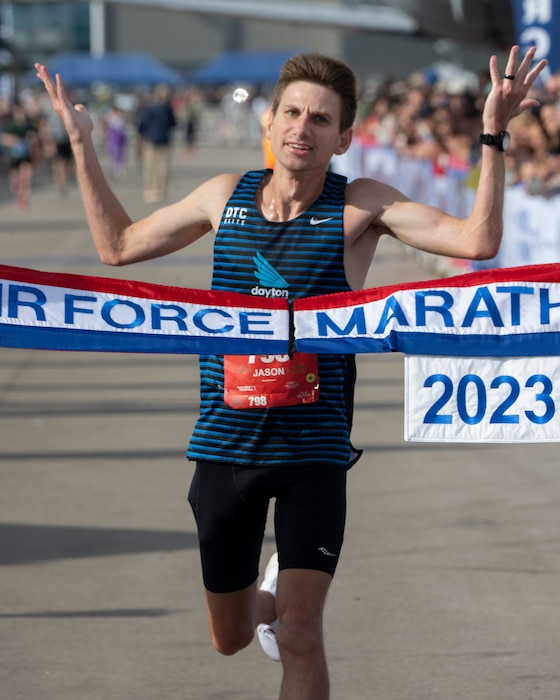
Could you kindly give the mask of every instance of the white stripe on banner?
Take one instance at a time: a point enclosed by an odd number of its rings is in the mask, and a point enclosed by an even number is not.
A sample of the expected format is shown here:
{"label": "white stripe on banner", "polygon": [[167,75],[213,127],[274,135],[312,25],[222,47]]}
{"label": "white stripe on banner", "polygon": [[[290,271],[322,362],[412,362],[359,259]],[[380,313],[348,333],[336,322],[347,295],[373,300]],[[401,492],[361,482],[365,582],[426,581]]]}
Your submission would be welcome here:
{"label": "white stripe on banner", "polygon": [[551,442],[560,440],[560,357],[480,358],[405,356],[405,441],[454,442],[508,442]]}
{"label": "white stripe on banner", "polygon": [[290,316],[287,300],[268,300],[234,293],[184,289],[165,286],[76,275],[47,273],[0,265],[0,346],[39,349],[155,353],[220,354],[284,354],[289,352]]}
{"label": "white stripe on banner", "polygon": [[296,300],[294,306],[296,349],[301,352],[330,353],[363,353],[398,351],[406,353],[457,356],[524,356],[557,355],[560,349],[560,263],[504,269],[495,269],[448,278]]}

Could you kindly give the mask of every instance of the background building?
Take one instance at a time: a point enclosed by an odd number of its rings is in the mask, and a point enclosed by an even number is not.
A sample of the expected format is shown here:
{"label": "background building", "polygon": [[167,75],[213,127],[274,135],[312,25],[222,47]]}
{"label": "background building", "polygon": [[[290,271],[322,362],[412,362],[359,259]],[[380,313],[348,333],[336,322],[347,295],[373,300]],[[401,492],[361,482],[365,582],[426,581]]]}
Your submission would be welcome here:
{"label": "background building", "polygon": [[[401,1],[388,3],[360,0],[316,0],[258,3],[240,0],[167,2],[51,2],[20,1],[2,4],[3,40],[30,66],[35,60],[46,61],[54,54],[67,51],[145,51],[185,75],[225,50],[316,50],[345,59],[355,68],[362,79],[383,74],[400,77],[438,60],[452,60],[472,70],[486,67],[490,47],[496,51],[512,39],[510,0],[468,0]],[[404,10],[410,22],[410,28],[373,31],[368,23],[352,22],[353,18],[365,17],[377,11],[396,18],[398,10]],[[262,11],[262,17],[253,9],[259,5]],[[333,21],[329,24],[329,12],[333,14]]]}

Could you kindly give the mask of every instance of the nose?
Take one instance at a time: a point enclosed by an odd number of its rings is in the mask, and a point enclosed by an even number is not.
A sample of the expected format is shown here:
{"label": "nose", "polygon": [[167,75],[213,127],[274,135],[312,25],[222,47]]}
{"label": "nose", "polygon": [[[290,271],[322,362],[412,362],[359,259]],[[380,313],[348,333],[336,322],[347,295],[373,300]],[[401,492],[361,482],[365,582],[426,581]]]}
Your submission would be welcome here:
{"label": "nose", "polygon": [[294,125],[295,132],[299,135],[304,135],[308,132],[311,121],[311,116],[305,113],[301,113],[296,121]]}

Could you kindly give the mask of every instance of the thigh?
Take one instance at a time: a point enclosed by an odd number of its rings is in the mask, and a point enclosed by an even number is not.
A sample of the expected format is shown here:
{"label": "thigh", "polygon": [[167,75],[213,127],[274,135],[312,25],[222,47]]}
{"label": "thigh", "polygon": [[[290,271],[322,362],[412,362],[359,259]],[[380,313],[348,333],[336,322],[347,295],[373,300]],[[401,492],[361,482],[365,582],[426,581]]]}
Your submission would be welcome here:
{"label": "thigh", "polygon": [[239,591],[250,586],[258,577],[259,561],[265,529],[269,497],[254,486],[259,477],[258,470],[242,470],[232,465],[200,461],[197,465],[189,493],[189,499],[197,525],[204,583],[207,590],[214,593],[222,593]]}
{"label": "thigh", "polygon": [[283,487],[276,495],[275,529],[278,548],[280,569],[295,568],[322,571],[334,576],[343,543],[346,514],[346,470],[320,467],[300,467],[287,474]]}

